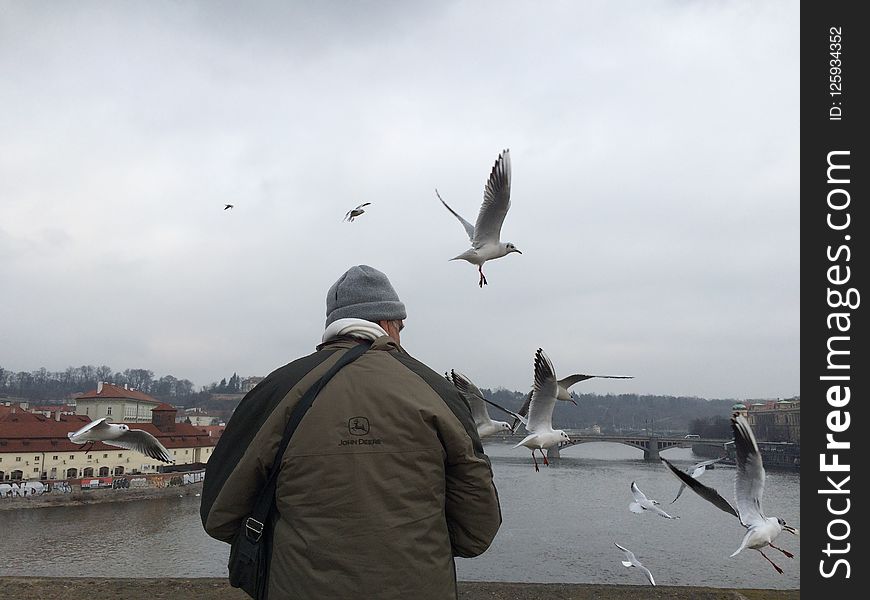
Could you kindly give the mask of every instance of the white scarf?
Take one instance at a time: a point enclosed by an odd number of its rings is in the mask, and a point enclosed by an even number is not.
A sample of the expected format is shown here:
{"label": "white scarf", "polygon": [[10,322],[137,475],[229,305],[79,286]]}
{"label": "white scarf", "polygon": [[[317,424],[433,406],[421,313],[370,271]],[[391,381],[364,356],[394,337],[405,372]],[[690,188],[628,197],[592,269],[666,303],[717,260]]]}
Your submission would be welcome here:
{"label": "white scarf", "polygon": [[386,331],[377,324],[373,322],[355,318],[338,319],[327,326],[322,338],[323,343],[340,336],[350,336],[373,341],[380,337],[388,335]]}

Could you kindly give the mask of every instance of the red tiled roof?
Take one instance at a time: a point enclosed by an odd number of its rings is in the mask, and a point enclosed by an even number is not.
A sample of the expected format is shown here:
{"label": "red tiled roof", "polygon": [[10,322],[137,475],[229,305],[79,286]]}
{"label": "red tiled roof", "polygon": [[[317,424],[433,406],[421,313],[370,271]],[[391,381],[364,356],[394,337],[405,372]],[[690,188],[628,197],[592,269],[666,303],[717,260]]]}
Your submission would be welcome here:
{"label": "red tiled roof", "polygon": [[152,409],[152,411],[176,411],[177,413],[177,409],[173,406],[169,404],[164,402]]}
{"label": "red tiled roof", "polygon": [[149,402],[161,405],[160,401],[140,391],[136,390],[127,389],[113,384],[103,383],[102,388],[99,395],[95,389],[90,391],[76,397],[76,400],[85,400],[95,398],[120,398],[131,399]]}
{"label": "red tiled roof", "polygon": [[75,412],[75,407],[71,405],[50,404],[52,405],[47,405],[33,406],[29,408],[29,412],[35,412],[39,411],[44,412],[56,412],[58,411]]}
{"label": "red tiled roof", "polygon": [[[59,421],[37,414],[22,412],[0,414],[0,452],[71,452],[81,450],[81,445],[70,442],[67,434],[79,429],[92,420],[85,415],[62,415]],[[167,449],[215,446],[215,441],[207,433],[191,425],[182,423],[175,424],[175,432],[162,432],[153,423],[128,423],[132,429],[141,429],[155,436]],[[116,447],[97,442],[93,447],[93,452],[119,451]]]}
{"label": "red tiled roof", "polygon": [[221,436],[226,427],[225,425],[213,425],[209,426],[201,426],[197,428],[206,433],[209,437],[216,438]]}

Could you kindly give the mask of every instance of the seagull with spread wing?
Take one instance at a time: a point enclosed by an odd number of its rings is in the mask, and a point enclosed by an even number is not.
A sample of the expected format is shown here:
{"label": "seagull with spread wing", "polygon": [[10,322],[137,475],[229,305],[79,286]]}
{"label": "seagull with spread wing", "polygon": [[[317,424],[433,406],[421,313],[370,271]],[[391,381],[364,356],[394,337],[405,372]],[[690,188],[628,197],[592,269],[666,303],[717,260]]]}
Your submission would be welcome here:
{"label": "seagull with spread wing", "polygon": [[644,573],[651,585],[656,586],[655,581],[649,569],[642,564],[635,556],[634,553],[615,542],[614,543],[615,546],[624,552],[625,559],[620,562],[626,567],[636,567]]}
{"label": "seagull with spread wing", "polygon": [[[706,472],[707,468],[724,459],[722,458],[713,459],[702,461],[687,469],[684,471],[692,477],[696,479]],[[673,504],[680,496],[686,487],[686,484],[681,482],[681,485],[675,498],[671,503]]]}
{"label": "seagull with spread wing", "polygon": [[481,266],[487,261],[499,258],[513,252],[522,253],[513,243],[500,241],[500,234],[503,223],[510,206],[510,188],[511,172],[509,150],[505,149],[498,157],[493,167],[484,191],[484,197],[475,226],[468,222],[448,205],[444,201],[436,189],[436,194],[444,206],[458,219],[465,229],[473,247],[450,260],[464,260],[479,267],[479,286],[488,285]]}
{"label": "seagull with spread wing", "polygon": [[534,386],[529,400],[528,413],[528,421],[525,426],[529,434],[513,448],[524,446],[530,449],[532,454],[535,470],[540,471],[535,455],[535,450],[540,450],[545,465],[550,465],[543,450],[571,440],[564,430],[554,430],[552,424],[552,417],[558,394],[558,385],[552,363],[540,347],[535,354],[535,374]]}
{"label": "seagull with spread wing", "polygon": [[670,519],[676,519],[680,517],[670,515],[659,507],[660,502],[648,498],[639,488],[634,480],[630,487],[635,500],[629,504],[629,510],[634,513],[639,514],[645,511],[649,511],[665,518]]}
{"label": "seagull with spread wing", "polygon": [[[560,401],[569,401],[576,405],[576,401],[572,398],[568,389],[579,382],[594,378],[626,379],[633,378],[632,376],[616,376],[602,375],[580,374],[573,374],[556,381],[557,386],[556,399]],[[522,407],[519,409],[518,414],[524,417],[528,414],[529,405],[531,398],[531,394],[528,394]],[[516,417],[512,424],[512,430],[516,430],[520,422]],[[543,353],[543,350],[539,349],[538,352]]]}
{"label": "seagull with spread wing", "polygon": [[365,203],[361,204],[347,212],[343,220],[350,222],[353,222],[355,218],[361,215],[365,212],[364,207],[371,205],[370,201]]}
{"label": "seagull with spread wing", "polygon": [[78,444],[101,442],[113,446],[133,450],[160,461],[168,463],[175,463],[168,450],[152,435],[144,430],[136,429],[131,429],[125,424],[112,424],[107,422],[105,418],[101,418],[88,424],[76,431],[67,434],[71,442]]}
{"label": "seagull with spread wing", "polygon": [[493,435],[497,433],[512,433],[512,427],[506,422],[492,420],[487,409],[487,404],[491,405],[516,418],[526,421],[524,417],[484,397],[479,388],[464,375],[454,370],[450,370],[451,380],[469,402],[473,418],[480,438]]}
{"label": "seagull with spread wing", "polygon": [[781,552],[788,558],[795,557],[792,553],[776,546],[772,543],[783,530],[798,536],[798,530],[786,524],[784,519],[777,517],[765,517],[762,506],[765,478],[765,472],[761,455],[754,435],[745,417],[735,414],[731,419],[736,455],[735,495],[736,509],[715,490],[701,483],[663,458],[660,458],[680,481],[721,510],[738,518],[742,526],[747,530],[739,547],[731,556],[731,558],[746,548],[756,549],[781,575],[784,571],[763,553],[762,548],[768,546]]}

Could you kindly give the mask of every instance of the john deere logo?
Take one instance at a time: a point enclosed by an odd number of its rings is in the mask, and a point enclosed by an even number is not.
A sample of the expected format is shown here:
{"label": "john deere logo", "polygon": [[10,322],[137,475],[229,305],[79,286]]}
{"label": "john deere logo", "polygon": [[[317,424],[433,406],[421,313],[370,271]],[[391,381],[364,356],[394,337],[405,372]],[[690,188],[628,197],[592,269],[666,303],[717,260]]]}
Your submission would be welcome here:
{"label": "john deere logo", "polygon": [[353,417],[348,422],[348,427],[350,434],[360,436],[368,434],[370,428],[368,419],[364,417]]}

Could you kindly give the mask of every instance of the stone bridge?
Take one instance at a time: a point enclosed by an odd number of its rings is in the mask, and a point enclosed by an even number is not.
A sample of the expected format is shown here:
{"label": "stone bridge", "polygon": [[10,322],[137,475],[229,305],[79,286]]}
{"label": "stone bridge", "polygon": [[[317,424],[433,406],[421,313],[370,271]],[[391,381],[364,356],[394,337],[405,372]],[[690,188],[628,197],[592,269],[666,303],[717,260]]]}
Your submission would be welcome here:
{"label": "stone bridge", "polygon": [[724,456],[724,443],[731,440],[724,440],[677,437],[666,437],[651,435],[609,435],[574,433],[566,431],[571,439],[571,442],[564,442],[555,447],[548,449],[547,454],[548,458],[558,458],[561,450],[577,444],[601,442],[621,443],[642,450],[646,461],[658,461],[660,451],[675,447],[686,448],[698,444],[721,448]]}

